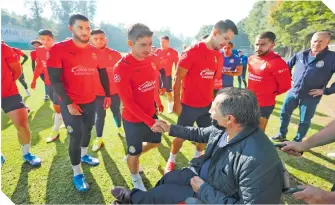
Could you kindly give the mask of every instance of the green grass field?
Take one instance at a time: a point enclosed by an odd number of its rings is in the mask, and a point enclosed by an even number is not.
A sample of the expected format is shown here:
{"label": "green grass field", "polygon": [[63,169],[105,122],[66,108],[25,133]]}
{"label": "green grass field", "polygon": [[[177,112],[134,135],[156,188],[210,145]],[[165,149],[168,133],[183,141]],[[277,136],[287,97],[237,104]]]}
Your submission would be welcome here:
{"label": "green grass field", "polygon": [[[43,162],[41,167],[33,168],[27,164],[22,164],[21,149],[16,134],[16,129],[3,112],[1,116],[2,130],[2,152],[7,160],[1,170],[2,191],[16,204],[102,204],[110,204],[113,198],[110,192],[112,186],[120,185],[132,188],[130,174],[126,164],[123,160],[126,145],[125,140],[117,135],[111,112],[108,111],[104,133],[105,146],[98,152],[91,152],[91,146],[96,134],[93,128],[91,144],[89,148],[89,153],[98,158],[101,162],[99,166],[95,167],[83,165],[83,169],[90,187],[90,191],[83,194],[77,192],[72,184],[72,170],[68,154],[68,139],[65,128],[61,130],[61,138],[54,143],[46,144],[45,140],[53,127],[53,113],[51,101],[43,102],[44,91],[42,81],[38,79],[37,90],[31,91],[32,97],[24,97],[25,103],[30,107],[29,124],[32,134],[32,152],[42,158]],[[283,153],[279,153],[289,171],[296,180],[302,183],[312,184],[327,190],[331,189],[331,184],[335,182],[335,159],[331,159],[326,156],[327,152],[335,151],[335,143],[308,152],[301,158],[290,157]],[[152,188],[162,175],[164,167],[169,155],[169,148],[173,139],[165,134],[162,138],[162,145],[157,149],[150,151],[141,158],[141,164],[144,169],[143,179],[147,188]],[[308,134],[308,137],[321,129],[335,117],[335,96],[326,96],[322,100],[313,119],[311,128]],[[268,137],[273,135],[278,131],[280,109],[285,96],[279,96],[275,109],[268,125],[267,131]],[[177,157],[177,169],[187,165],[194,153],[194,147],[190,142],[186,142]],[[290,140],[294,137],[299,121],[299,114],[297,109],[292,118],[289,129]],[[30,84],[32,77],[30,61],[24,65],[24,71],[27,83]],[[165,112],[158,117],[172,123],[176,123],[176,115]],[[22,86],[18,83],[22,95],[24,95]],[[163,97],[164,105],[168,99]],[[293,203],[287,199],[286,203]]]}

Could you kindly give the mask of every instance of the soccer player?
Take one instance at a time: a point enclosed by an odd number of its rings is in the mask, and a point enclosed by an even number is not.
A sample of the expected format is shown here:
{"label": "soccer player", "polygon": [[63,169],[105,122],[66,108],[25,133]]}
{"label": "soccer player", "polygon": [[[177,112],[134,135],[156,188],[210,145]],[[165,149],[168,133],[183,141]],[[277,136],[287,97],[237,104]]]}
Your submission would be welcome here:
{"label": "soccer player", "polygon": [[[26,96],[31,96],[30,91],[29,93],[27,82],[26,84],[25,77],[22,69],[22,73],[18,80],[19,80],[19,81],[24,88],[24,89]],[[20,57],[20,56],[24,58],[22,62],[21,63],[21,68],[24,64],[28,59],[28,57],[24,52],[23,53],[20,49],[12,47],[13,51]]]}
{"label": "soccer player", "polygon": [[248,57],[245,55],[242,54],[244,53],[240,50],[238,51],[239,55],[240,59],[241,59],[242,69],[242,73],[238,78],[238,83],[239,88],[242,88],[242,80],[246,89],[247,88],[246,75],[248,61]]}
{"label": "soccer player", "polygon": [[128,156],[127,158],[128,166],[132,176],[132,182],[135,188],[146,190],[146,189],[139,174],[139,158],[141,154],[159,146],[161,141],[161,134],[156,132],[154,126],[158,120],[156,113],[155,102],[155,93],[158,97],[158,93],[154,90],[160,86],[156,84],[156,75],[155,70],[157,66],[150,56],[149,57],[152,47],[152,38],[153,32],[144,24],[137,23],[131,26],[128,30],[128,45],[130,48],[130,52],[119,61],[114,68],[114,80],[123,105],[123,109],[122,116],[128,149],[127,150]]}
{"label": "soccer player", "polygon": [[[122,58],[121,54],[117,51],[109,48],[107,48],[107,39],[103,30],[98,29],[92,31],[90,40],[93,45],[100,51],[98,55],[101,55],[101,59],[105,61],[106,69],[108,74],[110,89],[111,101],[112,103],[110,108],[113,114],[115,123],[120,136],[124,136],[123,130],[121,126],[120,101],[120,97],[117,93],[116,87],[113,78],[113,68],[116,63]],[[104,101],[105,97],[105,93],[104,89],[98,79],[96,84],[97,88],[96,109],[96,118],[95,122],[96,130],[97,137],[92,148],[93,152],[99,150],[103,144],[103,140],[102,138],[106,115],[106,111],[103,106]],[[99,76],[96,77],[99,78]]]}
{"label": "soccer player", "polygon": [[160,38],[160,42],[161,48],[156,49],[155,54],[161,59],[160,64],[164,69],[159,71],[161,71],[161,76],[162,84],[161,93],[164,94],[166,90],[167,93],[168,99],[168,113],[172,113],[173,109],[172,94],[172,69],[173,65],[177,65],[179,59],[178,52],[169,46],[170,41],[168,36],[163,36]]}
{"label": "soccer player", "polygon": [[88,191],[89,187],[81,168],[81,162],[95,166],[99,164],[99,160],[93,157],[88,154],[88,147],[91,136],[91,132],[94,122],[95,108],[96,90],[95,86],[96,82],[96,75],[99,75],[101,83],[105,91],[104,108],[107,109],[111,104],[108,75],[105,66],[102,61],[98,58],[98,50],[89,43],[91,29],[89,20],[86,16],[79,14],[73,14],[69,20],[69,29],[72,33],[72,39],[66,40],[55,44],[49,51],[50,57],[47,62],[48,71],[52,87],[60,98],[61,113],[67,128],[68,134],[70,135],[69,146],[69,154],[74,174],[73,183],[76,189],[80,192]]}
{"label": "soccer player", "polygon": [[232,42],[230,42],[223,48],[223,52],[222,54],[224,57],[224,64],[222,72],[222,75],[223,87],[233,87],[234,81],[234,76],[240,76],[242,73],[242,68],[240,59],[238,55],[233,54],[232,50],[234,46]]}
{"label": "soccer player", "polygon": [[[36,56],[36,48],[43,45],[41,43],[38,39],[36,40],[31,41],[31,44],[34,48],[34,50],[30,52],[31,61],[32,61],[31,63],[33,72],[35,71],[36,63],[36,61],[35,63],[37,57]],[[49,99],[48,94],[48,88],[45,84],[44,89],[45,87],[45,92],[44,101],[47,101]],[[44,74],[41,74],[40,77],[44,82]]]}
{"label": "soccer player", "polygon": [[[196,121],[198,127],[206,127],[211,125],[211,120],[209,110],[213,99],[214,81],[215,75],[221,76],[222,68],[219,64],[219,62],[224,62],[219,58],[223,58],[220,52],[220,49],[232,40],[233,36],[238,33],[236,25],[230,20],[221,20],[214,25],[209,37],[205,40],[194,45],[184,52],[178,64],[174,88],[174,104],[173,111],[179,115],[177,124],[183,126],[193,126]],[[165,169],[165,173],[174,170],[176,158],[176,156],[185,141],[179,138],[175,138],[172,143],[170,156]],[[203,144],[197,144],[196,147],[195,157],[199,157],[206,146]],[[182,95],[180,96],[181,89],[183,86]]]}
{"label": "soccer player", "polygon": [[277,95],[279,95],[287,91],[291,88],[291,82],[290,71],[288,66],[284,60],[277,54],[273,53],[273,48],[275,44],[276,35],[272,32],[264,32],[256,37],[255,46],[255,50],[256,54],[250,57],[248,63],[248,89],[254,92],[257,98],[261,113],[260,128],[265,131],[267,124],[268,120],[274,109],[276,102],[275,100]]}
{"label": "soccer player", "polygon": [[41,159],[38,157],[31,154],[30,150],[31,134],[28,125],[28,115],[24,104],[21,96],[18,91],[15,81],[21,76],[22,72],[20,61],[18,55],[14,52],[12,48],[7,45],[3,42],[1,42],[1,49],[2,53],[1,58],[1,107],[4,112],[11,120],[17,130],[18,134],[18,138],[21,145],[22,149],[23,160],[34,166],[39,166],[41,163]]}
{"label": "soccer player", "polygon": [[49,136],[46,140],[47,143],[52,142],[59,138],[60,134],[59,130],[61,125],[63,121],[60,109],[59,99],[57,94],[51,86],[46,63],[50,55],[49,52],[50,48],[53,46],[54,42],[54,37],[52,31],[45,29],[43,29],[38,32],[39,38],[39,40],[42,44],[42,46],[36,48],[36,66],[34,72],[33,79],[31,83],[31,88],[34,89],[36,88],[36,80],[42,75],[44,75],[44,82],[47,87],[49,98],[51,99],[55,113],[54,120],[54,126],[52,131],[49,135]]}

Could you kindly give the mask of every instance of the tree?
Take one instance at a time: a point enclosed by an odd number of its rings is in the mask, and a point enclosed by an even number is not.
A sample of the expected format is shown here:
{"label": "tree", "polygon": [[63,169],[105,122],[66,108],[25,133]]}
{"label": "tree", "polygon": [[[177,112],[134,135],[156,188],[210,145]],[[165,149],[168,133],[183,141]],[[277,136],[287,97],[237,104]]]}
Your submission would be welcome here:
{"label": "tree", "polygon": [[198,32],[195,37],[197,41],[198,40],[199,41],[203,36],[208,35],[210,34],[214,26],[215,25],[205,25],[201,26]]}
{"label": "tree", "polygon": [[29,8],[31,20],[31,24],[30,22],[31,27],[35,30],[39,30],[43,28],[43,21],[42,14],[45,6],[45,2],[37,0],[25,0],[25,6]]}
{"label": "tree", "polygon": [[248,35],[245,33],[244,29],[245,23],[247,19],[246,18],[237,23],[238,33],[238,35],[234,36],[233,40],[232,41],[234,44],[234,48],[236,49],[240,49],[242,48],[247,49],[251,48],[251,45],[248,39]]}

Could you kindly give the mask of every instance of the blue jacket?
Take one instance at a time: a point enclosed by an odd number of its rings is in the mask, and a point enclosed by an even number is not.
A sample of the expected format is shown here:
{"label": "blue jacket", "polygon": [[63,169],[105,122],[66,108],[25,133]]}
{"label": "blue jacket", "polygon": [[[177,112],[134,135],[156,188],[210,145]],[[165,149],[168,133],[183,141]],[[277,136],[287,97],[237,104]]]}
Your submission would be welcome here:
{"label": "blue jacket", "polygon": [[[295,54],[287,63],[291,70],[295,66],[293,74],[293,78],[294,84],[291,90],[298,98],[313,98],[312,96],[307,93],[312,89],[324,89],[324,95],[329,95],[335,93],[335,82],[328,88],[326,87],[332,76],[335,72],[335,52],[329,51],[328,47],[321,52],[320,52],[312,62],[308,63],[308,57],[311,49]],[[321,96],[314,98],[314,99],[318,98],[320,100]]]}

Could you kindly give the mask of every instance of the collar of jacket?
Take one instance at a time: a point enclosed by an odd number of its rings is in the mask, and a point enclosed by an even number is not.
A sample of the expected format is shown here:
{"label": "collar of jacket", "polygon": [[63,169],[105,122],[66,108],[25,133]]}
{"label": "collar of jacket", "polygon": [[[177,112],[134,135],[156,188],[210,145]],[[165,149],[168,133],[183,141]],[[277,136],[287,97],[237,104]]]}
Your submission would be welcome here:
{"label": "collar of jacket", "polygon": [[[329,50],[328,45],[326,48],[316,55],[316,59],[313,61],[317,61],[322,59],[327,55]],[[308,49],[303,52],[304,60],[307,60],[307,58],[311,50],[312,49]]]}
{"label": "collar of jacket", "polygon": [[228,144],[232,144],[237,143],[237,142],[242,140],[253,134],[259,130],[259,127],[245,127],[240,133],[231,140]]}

